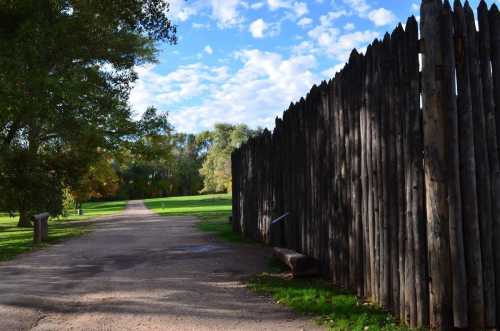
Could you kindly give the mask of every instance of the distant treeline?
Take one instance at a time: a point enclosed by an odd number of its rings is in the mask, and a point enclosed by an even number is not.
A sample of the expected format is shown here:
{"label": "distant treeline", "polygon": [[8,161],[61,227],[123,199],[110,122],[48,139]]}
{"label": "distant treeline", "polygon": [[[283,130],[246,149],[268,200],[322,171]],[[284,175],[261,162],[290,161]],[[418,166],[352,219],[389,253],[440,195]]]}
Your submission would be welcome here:
{"label": "distant treeline", "polygon": [[216,124],[212,130],[194,134],[177,133],[170,129],[152,134],[146,135],[135,141],[124,144],[118,150],[102,152],[99,158],[81,179],[78,186],[70,192],[77,201],[99,200],[138,199],[169,196],[192,195],[203,193],[218,193],[231,191],[231,170],[230,157],[231,153],[256,132],[243,125]]}

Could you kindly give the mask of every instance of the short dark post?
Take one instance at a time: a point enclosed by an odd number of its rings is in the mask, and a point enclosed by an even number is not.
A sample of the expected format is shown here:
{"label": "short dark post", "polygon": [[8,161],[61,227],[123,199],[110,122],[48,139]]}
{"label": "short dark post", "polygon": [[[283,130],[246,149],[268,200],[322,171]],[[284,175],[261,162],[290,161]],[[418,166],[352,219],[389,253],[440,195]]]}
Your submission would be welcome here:
{"label": "short dark post", "polygon": [[50,215],[49,213],[43,213],[36,215],[32,216],[32,220],[34,224],[34,236],[33,238],[34,244],[39,244],[43,242],[48,240],[48,219]]}

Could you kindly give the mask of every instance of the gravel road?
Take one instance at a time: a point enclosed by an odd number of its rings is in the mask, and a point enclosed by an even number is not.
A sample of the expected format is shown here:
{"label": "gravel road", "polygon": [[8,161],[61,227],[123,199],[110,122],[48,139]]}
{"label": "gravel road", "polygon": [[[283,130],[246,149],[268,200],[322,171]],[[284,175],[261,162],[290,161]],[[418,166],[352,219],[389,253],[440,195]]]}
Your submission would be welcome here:
{"label": "gravel road", "polygon": [[94,231],[82,237],[70,240],[43,250],[21,256],[15,260],[0,264],[0,331],[21,330],[51,331],[60,330],[93,330],[97,331],[126,330],[319,330],[312,322],[298,316],[282,306],[274,304],[267,298],[256,295],[245,289],[242,280],[265,269],[266,257],[270,255],[270,249],[255,245],[237,245],[222,243],[214,239],[211,235],[199,232],[195,225],[197,221],[190,217],[161,217],[150,212],[141,201],[132,201],[122,214],[97,221]]}

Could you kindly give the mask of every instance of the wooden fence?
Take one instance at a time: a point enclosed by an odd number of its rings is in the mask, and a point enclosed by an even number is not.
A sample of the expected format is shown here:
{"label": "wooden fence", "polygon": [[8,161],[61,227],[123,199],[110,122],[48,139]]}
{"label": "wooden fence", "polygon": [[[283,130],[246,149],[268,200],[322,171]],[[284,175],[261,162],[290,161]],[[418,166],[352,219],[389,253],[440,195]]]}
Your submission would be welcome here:
{"label": "wooden fence", "polygon": [[[250,238],[297,250],[320,260],[323,272],[338,286],[349,288],[383,306],[411,326],[429,326],[436,329],[465,328],[482,329],[500,327],[500,14],[495,4],[490,10],[483,1],[478,8],[478,31],[473,11],[467,3],[463,7],[458,0],[452,9],[440,0],[424,0],[421,7],[420,40],[418,23],[413,16],[381,40],[375,40],[363,55],[353,50],[348,63],[332,80],[313,87],[307,97],[292,105],[276,123],[275,129],[252,139],[232,155],[233,187],[233,222],[235,230]],[[270,221],[286,213],[291,213],[284,221],[272,226]]]}

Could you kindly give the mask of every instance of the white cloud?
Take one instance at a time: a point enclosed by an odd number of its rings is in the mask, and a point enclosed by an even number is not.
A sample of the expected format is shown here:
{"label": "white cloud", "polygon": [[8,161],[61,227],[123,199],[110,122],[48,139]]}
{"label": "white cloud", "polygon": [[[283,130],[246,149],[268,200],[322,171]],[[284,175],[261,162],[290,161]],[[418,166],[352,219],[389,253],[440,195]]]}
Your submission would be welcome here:
{"label": "white cloud", "polygon": [[205,45],[204,52],[207,54],[211,55],[213,54],[213,50],[211,46],[209,45],[207,45],[206,47]]}
{"label": "white cloud", "polygon": [[257,19],[250,24],[249,30],[253,37],[256,38],[263,38],[265,32],[268,28],[268,26],[266,22],[262,19]]}
{"label": "white cloud", "polygon": [[344,11],[334,11],[320,17],[320,24],[308,32],[309,37],[311,38],[322,51],[339,61],[343,62],[346,61],[353,48],[357,48],[361,51],[365,46],[379,35],[378,32],[369,30],[361,31],[354,31],[343,34],[334,24],[335,20],[348,14]]}
{"label": "white cloud", "polygon": [[213,18],[217,20],[219,27],[225,27],[229,26],[234,25],[241,22],[242,18],[239,13],[238,10],[241,0],[210,0],[211,5],[212,9],[212,14]]}
{"label": "white cloud", "polygon": [[257,3],[252,3],[254,4],[250,5],[250,8],[256,10],[261,9],[264,5],[264,3],[262,2],[255,2]]}
{"label": "white cloud", "polygon": [[[137,112],[142,112],[150,105],[155,105],[161,110],[169,110],[171,119],[177,130],[184,132],[195,132],[210,128],[217,122],[244,123],[254,127],[259,126],[272,128],[276,116],[280,115],[293,100],[297,100],[308,92],[312,85],[321,79],[312,73],[317,64],[314,55],[300,55],[284,58],[281,54],[253,49],[239,51],[235,56],[241,64],[240,68],[231,73],[227,67],[211,67],[198,63],[181,67],[172,73],[161,75],[154,73],[154,66],[150,65],[138,68],[140,78],[132,92],[131,103]],[[183,101],[190,100],[198,96],[201,101],[195,106],[182,104]]]}
{"label": "white cloud", "polygon": [[198,12],[198,10],[197,6],[191,5],[190,5],[183,0],[171,0],[169,1],[170,9],[170,15],[172,15],[174,19],[183,22],[187,20]]}
{"label": "white cloud", "polygon": [[138,114],[141,114],[148,106],[153,105],[157,106],[160,110],[168,110],[167,108],[173,105],[179,104],[201,95],[212,89],[223,81],[228,78],[228,68],[223,66],[221,67],[210,67],[201,63],[194,63],[189,65],[181,66],[176,70],[168,74],[162,75],[155,72],[156,66],[149,64],[135,68],[140,78],[135,84],[130,96],[130,103]]}
{"label": "white cloud", "polygon": [[343,2],[347,5],[359,15],[364,15],[369,11],[371,7],[366,1],[367,0],[343,0]]}
{"label": "white cloud", "polygon": [[192,25],[193,28],[196,29],[210,29],[210,24],[208,23],[197,23],[193,22]]}
{"label": "white cloud", "polygon": [[300,19],[297,23],[299,26],[304,27],[309,25],[313,23],[313,20],[311,18],[307,17],[304,17]]}
{"label": "white cloud", "polygon": [[355,25],[351,22],[348,23],[343,26],[344,30],[349,31],[351,31],[355,29]]}
{"label": "white cloud", "polygon": [[318,49],[317,49],[312,41],[308,40],[303,40],[300,44],[292,46],[292,52],[295,56],[302,55],[313,55],[317,53],[318,53]]}
{"label": "white cloud", "polygon": [[240,23],[244,20],[239,11],[240,6],[243,6],[244,1],[238,0],[195,0],[191,1],[179,0],[169,0],[170,8],[170,15],[176,20],[183,22],[200,13],[208,10],[210,13],[210,17],[217,22],[217,25],[221,28],[231,27]]}
{"label": "white cloud", "polygon": [[309,10],[307,4],[308,3],[303,2],[287,0],[267,0],[268,5],[270,9],[270,10],[274,11],[280,9],[285,9],[289,10],[298,18],[299,18],[307,14],[308,14]]}
{"label": "white cloud", "polygon": [[373,10],[369,12],[368,17],[376,26],[383,26],[387,25],[392,24],[397,21],[397,18],[392,11],[388,10],[384,8],[378,8],[380,9]]}

